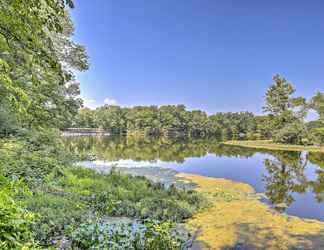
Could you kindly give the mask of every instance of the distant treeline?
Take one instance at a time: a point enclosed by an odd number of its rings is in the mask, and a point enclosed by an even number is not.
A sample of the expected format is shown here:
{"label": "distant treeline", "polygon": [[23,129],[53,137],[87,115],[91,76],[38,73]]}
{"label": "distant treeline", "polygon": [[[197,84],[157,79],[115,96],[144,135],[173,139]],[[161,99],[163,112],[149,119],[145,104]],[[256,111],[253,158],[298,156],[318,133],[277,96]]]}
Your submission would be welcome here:
{"label": "distant treeline", "polygon": [[[217,113],[210,115],[200,110],[188,111],[184,105],[147,106],[123,107],[112,105],[106,105],[93,110],[88,108],[81,108],[73,124],[74,127],[89,128],[101,128],[113,134],[133,134],[147,136],[170,136],[197,137],[201,138],[208,137],[219,137],[225,139],[271,139],[277,142],[295,144],[324,144],[324,93],[317,92],[315,96],[309,100],[302,97],[293,97],[295,90],[292,84],[288,83],[286,79],[276,74],[273,79],[274,83],[267,89],[265,104],[263,108],[265,114],[260,116],[254,114],[250,112],[233,112]],[[314,110],[318,115],[318,120],[306,123],[305,118],[310,110]]]}
{"label": "distant treeline", "polygon": [[130,108],[125,108],[118,106],[105,105],[94,110],[86,108],[81,109],[76,119],[74,127],[101,128],[114,134],[132,134],[156,136],[190,136],[195,137],[222,136],[232,138],[250,136],[258,131],[257,124],[258,117],[254,116],[254,114],[249,112],[227,113],[219,113],[212,115],[208,115],[204,112],[199,110],[188,111],[184,105],[149,106],[141,106]]}

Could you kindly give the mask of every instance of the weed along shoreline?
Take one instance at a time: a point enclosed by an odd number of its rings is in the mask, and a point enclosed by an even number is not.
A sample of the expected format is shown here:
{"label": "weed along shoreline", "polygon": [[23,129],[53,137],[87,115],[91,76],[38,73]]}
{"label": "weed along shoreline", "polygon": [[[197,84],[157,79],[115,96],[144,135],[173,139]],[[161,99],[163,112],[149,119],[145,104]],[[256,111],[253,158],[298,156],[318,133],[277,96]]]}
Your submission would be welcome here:
{"label": "weed along shoreline", "polygon": [[179,189],[188,189],[196,191],[202,200],[205,200],[206,205],[194,212],[192,216],[185,220],[184,225],[185,229],[195,236],[192,249],[211,249],[215,250],[232,249],[271,249],[275,250],[280,249],[324,249],[324,222],[319,220],[303,218],[282,213],[276,211],[267,204],[261,200],[265,196],[261,193],[257,193],[253,187],[247,183],[239,182],[224,178],[208,177],[200,175],[180,172],[165,168],[139,166],[131,168],[126,167],[109,167],[106,165],[93,165],[86,168],[91,168],[103,173],[108,173],[114,168],[118,171],[135,176],[142,176],[156,183],[160,183],[168,187],[173,184]]}
{"label": "weed along shoreline", "polygon": [[260,201],[260,197],[249,184],[235,182],[227,179],[207,177],[178,172],[177,177],[197,185],[195,190],[203,196],[210,202],[210,206],[197,213],[191,218],[186,221],[186,225],[189,230],[199,230],[197,241],[202,243],[202,249],[274,249],[324,249],[324,222],[281,214],[273,210],[266,204]]}
{"label": "weed along shoreline", "polygon": [[324,153],[324,146],[311,146],[295,145],[285,144],[275,143],[270,140],[245,140],[239,141],[235,140],[231,140],[231,141],[222,142],[221,144],[225,145],[238,146],[252,148],[256,149],[277,150],[292,151],[299,152],[303,151],[312,152]]}

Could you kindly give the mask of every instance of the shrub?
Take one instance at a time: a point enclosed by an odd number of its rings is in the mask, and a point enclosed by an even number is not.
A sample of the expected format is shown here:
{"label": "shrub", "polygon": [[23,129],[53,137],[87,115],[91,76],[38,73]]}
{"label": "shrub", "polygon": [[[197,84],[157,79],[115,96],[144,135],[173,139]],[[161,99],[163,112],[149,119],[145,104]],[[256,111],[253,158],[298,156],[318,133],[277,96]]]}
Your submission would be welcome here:
{"label": "shrub", "polygon": [[45,178],[44,183],[34,190],[34,196],[26,201],[28,208],[39,215],[33,227],[36,234],[36,238],[42,246],[48,247],[52,246],[65,237],[70,228],[76,228],[84,221],[90,218],[101,218],[109,216],[123,216],[140,219],[154,219],[162,221],[168,221],[179,222],[189,217],[198,209],[202,206],[202,199],[195,191],[179,190],[173,187],[167,188],[160,184],[155,184],[143,177],[134,177],[114,171],[109,174],[104,174],[98,173],[92,170],[79,167],[71,167],[58,171],[57,169]]}
{"label": "shrub", "polygon": [[55,136],[55,132],[49,133],[49,135],[45,134],[45,132],[33,132],[20,139],[2,141],[2,145],[0,147],[0,171],[2,175],[9,177],[12,179],[18,179],[23,178],[29,186],[32,185],[39,185],[39,183],[43,182],[44,178],[53,171],[56,167],[62,167],[71,163],[71,158],[65,151],[62,144],[60,142]]}
{"label": "shrub", "polygon": [[61,184],[64,188],[66,192],[78,195],[83,199],[94,212],[114,216],[122,216],[135,217],[143,219],[148,218],[162,220],[166,220],[181,221],[191,216],[202,204],[202,199],[196,192],[188,190],[179,190],[172,187],[166,189],[163,185],[153,183],[145,178],[132,176],[114,171],[108,174],[97,173],[91,170],[78,167],[69,169],[64,177]]}
{"label": "shrub", "polygon": [[0,175],[0,201],[1,199],[0,208],[0,249],[18,249],[23,248],[27,249],[36,247],[33,239],[33,235],[31,231],[30,232],[30,227],[34,219],[34,214],[27,211],[22,204],[16,200],[17,196],[23,196],[29,194],[26,188],[22,182],[16,182],[10,181],[4,177]]}
{"label": "shrub", "polygon": [[60,240],[64,237],[69,226],[74,225],[79,225],[83,220],[87,218],[87,207],[83,204],[76,200],[70,199],[67,195],[67,197],[44,192],[35,192],[34,196],[25,201],[29,209],[38,215],[33,224],[31,228],[35,234],[35,237],[40,243],[43,247],[49,247],[54,245]]}

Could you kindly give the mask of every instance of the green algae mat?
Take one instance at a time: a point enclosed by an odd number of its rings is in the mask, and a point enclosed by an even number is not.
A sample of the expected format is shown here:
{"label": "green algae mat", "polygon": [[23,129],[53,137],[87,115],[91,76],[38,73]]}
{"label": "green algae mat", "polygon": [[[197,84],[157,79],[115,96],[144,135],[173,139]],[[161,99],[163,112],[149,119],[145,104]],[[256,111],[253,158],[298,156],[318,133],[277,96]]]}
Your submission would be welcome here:
{"label": "green algae mat", "polygon": [[290,249],[324,249],[324,222],[284,215],[274,211],[265,204],[261,202],[250,185],[223,179],[206,177],[182,173],[177,176],[198,185],[196,190],[208,198],[211,203],[209,207],[200,212],[186,222],[188,228],[194,230],[199,229],[199,235],[197,240],[203,243],[205,249],[277,249],[287,250]]}

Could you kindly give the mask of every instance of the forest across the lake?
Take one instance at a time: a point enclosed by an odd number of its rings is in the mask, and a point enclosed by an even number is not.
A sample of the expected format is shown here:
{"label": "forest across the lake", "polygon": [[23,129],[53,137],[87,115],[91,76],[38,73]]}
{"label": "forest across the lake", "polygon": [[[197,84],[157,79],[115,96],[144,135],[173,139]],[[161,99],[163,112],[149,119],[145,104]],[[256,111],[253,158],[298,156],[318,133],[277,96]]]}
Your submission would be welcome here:
{"label": "forest across the lake", "polygon": [[[218,138],[221,140],[231,140],[244,139],[251,140],[270,139],[276,143],[304,145],[315,145],[319,146],[324,145],[324,94],[318,91],[313,97],[308,100],[300,96],[294,96],[295,90],[294,86],[283,77],[276,74],[273,78],[273,82],[265,94],[265,103],[263,107],[264,115],[256,115],[251,112],[222,112],[209,115],[205,112],[200,110],[187,110],[184,105],[145,106],[127,107],[122,107],[115,105],[107,105],[94,109],[84,108],[80,109],[72,125],[78,128],[100,128],[112,134],[149,136],[183,137],[204,138]],[[317,118],[311,121],[306,121],[306,117],[310,111],[316,112]]]}
{"label": "forest across the lake", "polygon": [[[296,96],[293,84],[280,75],[275,75],[265,94],[263,114],[258,116],[252,112],[225,112],[210,114],[200,110],[189,110],[183,105],[162,105],[123,107],[115,105],[106,105],[93,109],[84,107],[76,72],[88,71],[90,63],[85,46],[75,42],[73,22],[70,11],[75,7],[73,0],[0,0],[0,249],[110,249],[159,250],[203,248],[212,249],[318,249],[324,249],[324,223],[318,209],[323,203],[323,156],[320,152],[324,144],[324,93],[315,88],[311,98]],[[230,140],[240,145],[239,139],[257,142],[267,140],[270,144],[300,147],[296,152],[268,152],[262,164],[254,157],[265,153],[264,149],[252,153],[245,148],[221,144]],[[65,138],[61,132],[68,128],[93,129],[113,135],[118,135],[118,139],[102,136]],[[200,158],[204,159],[203,164],[186,165],[183,169],[175,163],[181,163]],[[144,164],[171,162],[169,167],[152,166],[148,175]],[[245,181],[250,166],[259,184]],[[209,155],[227,157],[224,165],[213,158],[210,162]],[[311,122],[305,118],[310,111],[317,115]],[[309,205],[306,211],[296,211],[302,207],[298,201]],[[131,164],[121,170],[120,164],[130,160]],[[229,168],[233,159],[238,160],[235,168]],[[253,160],[245,165],[243,157]],[[266,172],[263,181],[259,169]],[[230,174],[240,173],[237,179]],[[293,212],[288,209],[296,203]],[[311,148],[318,152],[305,152]]]}

